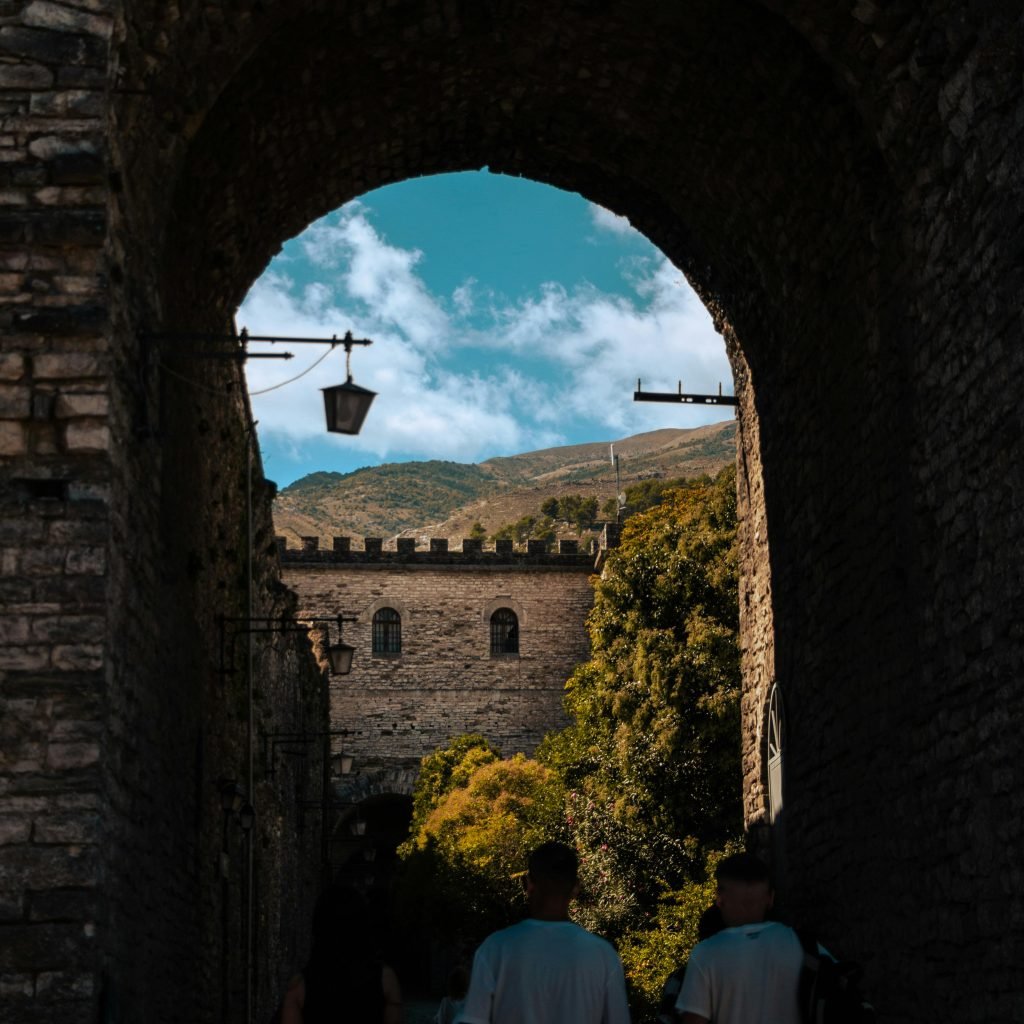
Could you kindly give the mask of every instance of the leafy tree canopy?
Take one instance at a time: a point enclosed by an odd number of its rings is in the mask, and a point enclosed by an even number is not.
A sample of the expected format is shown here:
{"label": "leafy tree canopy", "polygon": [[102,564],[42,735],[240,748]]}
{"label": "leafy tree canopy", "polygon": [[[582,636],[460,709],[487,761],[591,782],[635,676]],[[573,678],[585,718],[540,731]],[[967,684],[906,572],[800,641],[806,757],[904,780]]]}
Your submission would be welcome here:
{"label": "leafy tree canopy", "polygon": [[556,520],[573,526],[579,535],[594,525],[599,509],[597,497],[585,498],[578,494],[570,494],[561,498],[549,497],[542,502],[539,508],[540,516],[526,514],[516,521],[499,527],[492,536],[492,540],[509,539],[521,543],[529,539],[555,540],[557,533],[555,528]]}
{"label": "leafy tree canopy", "polygon": [[740,823],[738,593],[736,537],[735,470],[729,466],[712,483],[669,493],[660,504],[626,522],[620,546],[609,555],[588,622],[592,659],[577,669],[567,684],[566,705],[573,724],[546,739],[537,756],[561,774],[570,790],[581,791],[587,830],[617,851],[618,869],[643,887],[642,878],[661,877],[668,884],[699,869],[703,850],[720,844],[736,833]]}
{"label": "leafy tree canopy", "polygon": [[416,846],[423,849],[431,840],[490,881],[496,888],[507,888],[511,881],[515,892],[521,891],[521,876],[524,869],[524,852],[562,833],[563,793],[557,777],[545,766],[518,753],[512,759],[491,761],[478,767],[471,775],[466,786],[453,788],[439,801],[415,837]]}
{"label": "leafy tree canopy", "polygon": [[559,512],[559,498],[551,496],[543,501],[540,508],[542,514],[550,518],[554,518],[558,516]]}
{"label": "leafy tree canopy", "polygon": [[415,837],[430,815],[442,800],[454,789],[465,787],[476,769],[501,757],[499,752],[482,734],[466,734],[457,737],[446,747],[438,750],[422,759],[419,774],[413,791],[413,808],[410,835]]}
{"label": "leafy tree canopy", "polygon": [[481,736],[465,736],[425,760],[415,794],[412,837],[404,846],[402,883],[422,916],[419,927],[475,939],[514,918],[523,907],[519,876],[526,851],[547,838],[564,838],[580,852],[582,889],[573,914],[582,925],[619,942],[636,1009],[649,1010],[667,973],[682,960],[695,939],[696,921],[712,899],[711,869],[717,856],[733,848],[741,829],[738,628],[735,472],[730,466],[715,479],[660,493],[658,503],[628,519],[619,547],[609,553],[588,621],[592,655],[567,682],[565,703],[572,724],[544,740],[534,759],[501,760]]}
{"label": "leafy tree canopy", "polygon": [[478,762],[463,785],[450,785],[400,850],[404,866],[397,885],[411,925],[450,943],[478,942],[492,930],[504,926],[521,916],[525,907],[523,880],[526,853],[546,840],[564,837],[564,791],[554,771],[519,754],[508,760],[482,758],[474,737],[461,737],[452,744],[467,749],[467,756],[459,760],[459,772],[476,758]]}
{"label": "leafy tree canopy", "polygon": [[654,477],[628,485],[625,490],[626,504],[629,515],[642,512],[660,503],[673,491],[705,487],[713,482],[707,474],[692,478],[677,478],[665,479]]}

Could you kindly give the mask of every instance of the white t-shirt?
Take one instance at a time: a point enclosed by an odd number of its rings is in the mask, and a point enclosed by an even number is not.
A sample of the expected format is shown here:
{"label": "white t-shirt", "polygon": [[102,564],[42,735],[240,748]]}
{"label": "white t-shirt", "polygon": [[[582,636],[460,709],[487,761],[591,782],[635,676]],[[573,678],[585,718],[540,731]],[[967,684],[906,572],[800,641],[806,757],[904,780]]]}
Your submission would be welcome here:
{"label": "white t-shirt", "polygon": [[464,998],[455,999],[446,995],[442,1000],[434,1019],[434,1024],[454,1024],[459,1020],[459,1016],[465,1002]]}
{"label": "white t-shirt", "polygon": [[799,978],[803,962],[803,951],[799,938],[791,928],[777,922],[762,922],[749,925],[727,928],[696,945],[687,964],[683,985],[675,1004],[677,1013],[691,1012],[719,1024],[800,1024],[798,997]]}
{"label": "white t-shirt", "polygon": [[465,1006],[458,1020],[463,1024],[630,1024],[622,966],[615,949],[606,941],[569,921],[543,921],[531,918],[490,935],[476,951]]}

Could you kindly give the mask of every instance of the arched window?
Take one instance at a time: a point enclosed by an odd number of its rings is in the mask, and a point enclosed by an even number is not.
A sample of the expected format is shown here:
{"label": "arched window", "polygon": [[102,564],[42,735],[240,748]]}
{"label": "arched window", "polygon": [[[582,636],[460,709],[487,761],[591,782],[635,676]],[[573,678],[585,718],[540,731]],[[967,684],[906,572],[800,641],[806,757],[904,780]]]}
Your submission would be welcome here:
{"label": "arched window", "polygon": [[519,630],[518,619],[514,611],[505,607],[497,609],[491,616],[490,623],[491,655],[519,654]]}
{"label": "arched window", "polygon": [[401,654],[401,617],[395,609],[388,607],[378,609],[373,615],[372,622],[372,653],[377,654]]}

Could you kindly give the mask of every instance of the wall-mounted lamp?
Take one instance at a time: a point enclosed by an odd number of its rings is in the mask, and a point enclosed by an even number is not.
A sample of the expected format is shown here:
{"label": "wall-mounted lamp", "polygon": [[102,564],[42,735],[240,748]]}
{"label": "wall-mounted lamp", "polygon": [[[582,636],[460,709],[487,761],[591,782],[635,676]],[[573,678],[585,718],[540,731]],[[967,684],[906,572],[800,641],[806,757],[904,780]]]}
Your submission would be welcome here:
{"label": "wall-mounted lamp", "polygon": [[[340,636],[337,642],[328,646],[327,653],[332,675],[348,675],[351,671],[355,648],[341,641]],[[339,616],[338,622],[340,630],[342,620]]]}
{"label": "wall-mounted lamp", "polygon": [[245,802],[238,812],[238,819],[239,825],[243,832],[247,833],[251,831],[255,823],[256,814],[255,809],[251,803]]}
{"label": "wall-mounted lamp", "polygon": [[348,675],[351,671],[355,648],[342,640],[341,636],[344,622],[357,622],[357,617],[340,614],[333,617],[312,617],[292,618],[283,616],[277,617],[219,617],[221,663],[219,672],[225,676],[233,671],[233,649],[229,652],[227,648],[228,637],[233,641],[236,634],[247,633],[310,632],[316,623],[337,624],[337,639],[327,647],[327,656],[331,673],[335,675]]}
{"label": "wall-mounted lamp", "polygon": [[354,764],[354,755],[344,752],[330,753],[330,738],[349,736],[347,730],[330,730],[328,731],[300,732],[278,731],[262,734],[264,770],[267,778],[276,776],[278,754],[289,755],[304,758],[309,756],[308,752],[310,745],[317,741],[322,743],[325,766],[329,766],[332,774],[350,775],[353,770]]}
{"label": "wall-mounted lamp", "polygon": [[354,345],[368,346],[374,343],[369,339],[354,339],[350,330],[340,340],[335,334],[331,339],[295,337],[250,335],[244,326],[239,333],[227,335],[207,332],[186,331],[142,332],[139,337],[143,343],[169,341],[203,343],[233,343],[228,350],[175,348],[175,354],[189,358],[225,359],[244,364],[248,359],[292,359],[293,353],[250,353],[248,347],[249,342],[329,345],[333,348],[342,345],[346,352],[346,383],[322,389],[325,403],[326,429],[330,432],[357,435],[377,393],[354,384],[351,372],[351,352]]}

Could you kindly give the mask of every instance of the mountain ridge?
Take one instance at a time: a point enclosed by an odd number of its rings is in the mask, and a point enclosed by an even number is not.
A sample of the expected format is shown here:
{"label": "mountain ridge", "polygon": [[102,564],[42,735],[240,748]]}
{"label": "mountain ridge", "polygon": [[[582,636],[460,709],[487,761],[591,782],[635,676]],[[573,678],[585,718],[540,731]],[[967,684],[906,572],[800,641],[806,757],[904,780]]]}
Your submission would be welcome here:
{"label": "mountain ridge", "polygon": [[474,522],[481,522],[488,534],[525,514],[537,514],[542,500],[574,493],[598,497],[601,503],[615,495],[615,472],[609,456],[610,444],[619,458],[621,488],[642,479],[688,477],[714,473],[735,458],[736,420],[694,428],[663,428],[607,442],[587,442],[490,459],[474,464],[437,460],[383,464],[343,473],[319,470],[297,480],[279,492],[274,501],[275,532],[296,546],[304,536],[318,536],[322,545],[329,547],[332,536],[393,538],[399,536],[460,538],[467,535]]}

